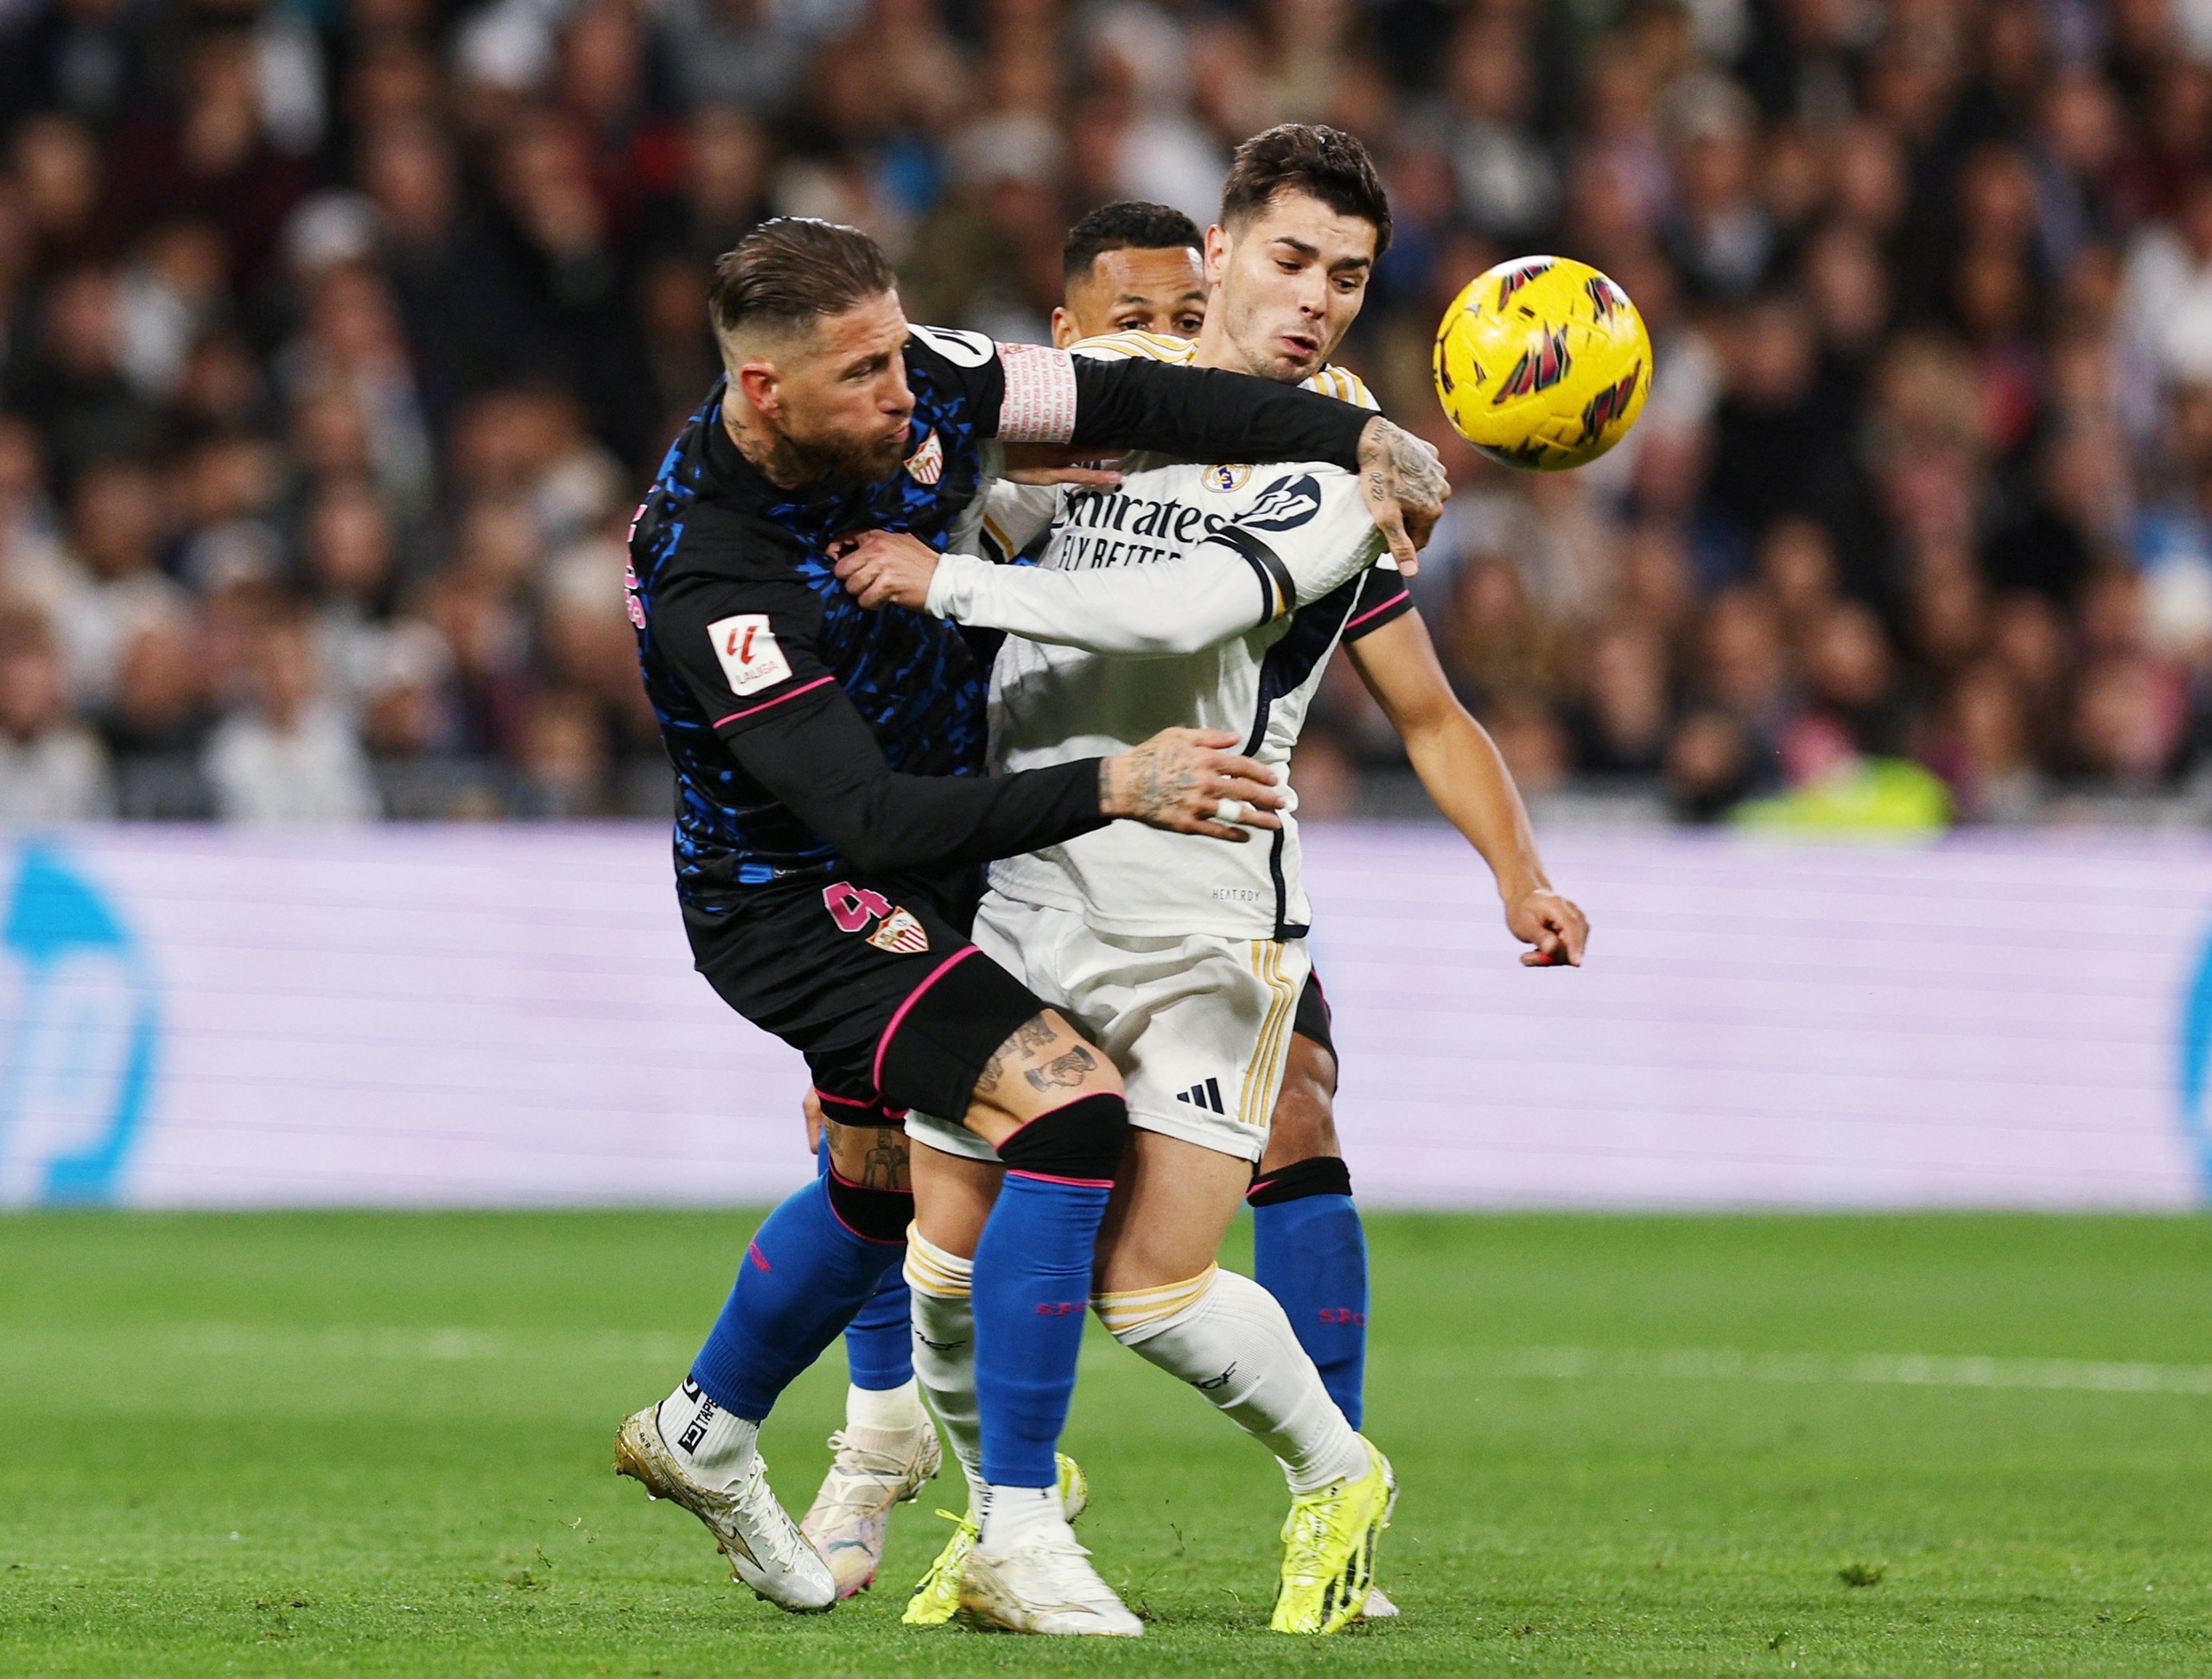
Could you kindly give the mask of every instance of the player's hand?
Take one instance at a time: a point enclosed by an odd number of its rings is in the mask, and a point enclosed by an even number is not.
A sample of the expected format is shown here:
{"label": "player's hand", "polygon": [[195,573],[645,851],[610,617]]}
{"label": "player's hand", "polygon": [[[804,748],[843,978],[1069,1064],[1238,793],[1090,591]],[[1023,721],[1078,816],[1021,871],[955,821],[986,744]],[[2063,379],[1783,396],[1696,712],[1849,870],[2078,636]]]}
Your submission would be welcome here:
{"label": "player's hand", "polygon": [[1205,835],[1236,843],[1247,841],[1247,828],[1276,829],[1281,826],[1277,812],[1287,801],[1274,771],[1230,750],[1241,738],[1226,731],[1170,728],[1128,752],[1101,760],[1100,808],[1108,816],[1134,819],[1170,831]]}
{"label": "player's hand", "polygon": [[1418,550],[1429,540],[1452,490],[1436,448],[1378,415],[1365,424],[1357,450],[1361,493],[1372,518],[1384,536],[1402,575],[1410,578],[1419,571]]}
{"label": "player's hand", "polygon": [[1122,455],[1116,454],[1102,457],[1095,448],[1078,450],[1072,446],[1055,444],[1005,444],[1006,480],[1016,483],[1038,486],[1063,485],[1097,490],[1109,490],[1119,487],[1123,477],[1116,467]]}
{"label": "player's hand", "polygon": [[1520,962],[1526,966],[1580,965],[1588,935],[1588,921],[1577,905],[1547,887],[1530,891],[1508,905],[1506,917],[1509,929],[1517,938],[1535,947],[1521,954]]}
{"label": "player's hand", "polygon": [[836,575],[863,608],[873,610],[892,604],[922,611],[940,556],[935,550],[909,533],[873,530],[831,544]]}
{"label": "player's hand", "polygon": [[816,1091],[810,1086],[803,1100],[803,1108],[807,1135],[810,1155],[818,1154],[826,1119]]}

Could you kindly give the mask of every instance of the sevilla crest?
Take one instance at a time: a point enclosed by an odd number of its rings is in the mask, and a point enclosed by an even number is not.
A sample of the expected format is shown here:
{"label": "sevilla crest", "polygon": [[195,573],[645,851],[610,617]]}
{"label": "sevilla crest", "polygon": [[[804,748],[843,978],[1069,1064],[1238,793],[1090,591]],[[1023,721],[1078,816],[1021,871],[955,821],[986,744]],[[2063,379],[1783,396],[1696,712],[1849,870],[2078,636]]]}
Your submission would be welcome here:
{"label": "sevilla crest", "polygon": [[926,952],[930,947],[926,932],[916,918],[902,907],[896,907],[867,938],[869,944],[889,953],[914,954]]}
{"label": "sevilla crest", "polygon": [[933,486],[940,480],[944,468],[944,450],[938,433],[931,431],[924,445],[904,461],[905,471],[917,482],[925,486]]}

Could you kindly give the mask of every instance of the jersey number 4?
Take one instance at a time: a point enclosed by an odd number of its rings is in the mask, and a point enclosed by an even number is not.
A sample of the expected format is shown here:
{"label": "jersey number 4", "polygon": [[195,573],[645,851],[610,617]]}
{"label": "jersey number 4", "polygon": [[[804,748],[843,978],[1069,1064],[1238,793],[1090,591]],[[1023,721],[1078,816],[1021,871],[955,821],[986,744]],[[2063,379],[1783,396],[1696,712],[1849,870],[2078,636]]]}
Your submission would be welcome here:
{"label": "jersey number 4", "polygon": [[823,895],[825,906],[840,931],[849,933],[860,932],[872,920],[890,915],[893,907],[890,901],[876,892],[841,881],[824,888]]}

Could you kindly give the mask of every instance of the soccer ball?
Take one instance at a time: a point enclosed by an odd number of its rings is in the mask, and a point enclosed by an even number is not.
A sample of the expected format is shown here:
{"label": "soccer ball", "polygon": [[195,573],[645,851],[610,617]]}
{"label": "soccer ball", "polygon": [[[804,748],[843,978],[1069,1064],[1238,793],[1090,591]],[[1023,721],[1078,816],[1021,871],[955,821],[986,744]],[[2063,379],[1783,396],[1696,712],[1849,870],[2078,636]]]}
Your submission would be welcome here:
{"label": "soccer ball", "polygon": [[1647,328],[1625,291],[1603,272],[1569,258],[1531,255],[1497,264],[1474,280],[1454,300],[1440,326],[1432,363],[1438,397],[1452,426],[1485,456],[1509,467],[1553,472],[1583,465],[1604,454],[1630,429],[1649,394],[1653,356]]}

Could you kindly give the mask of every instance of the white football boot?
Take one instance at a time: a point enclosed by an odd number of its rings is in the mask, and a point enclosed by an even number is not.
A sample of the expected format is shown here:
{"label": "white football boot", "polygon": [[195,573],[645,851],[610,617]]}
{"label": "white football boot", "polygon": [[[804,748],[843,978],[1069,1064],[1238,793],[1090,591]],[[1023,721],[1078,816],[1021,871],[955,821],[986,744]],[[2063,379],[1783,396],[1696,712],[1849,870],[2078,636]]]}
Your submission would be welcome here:
{"label": "white football boot", "polygon": [[830,1568],[840,1600],[868,1588],[877,1574],[893,1506],[913,1500],[941,1466],[942,1446],[933,1423],[918,1404],[918,1425],[910,1431],[848,1427],[830,1435],[833,1463],[798,1530]]}
{"label": "white football boot", "polygon": [[[973,1513],[957,1517],[950,1510],[938,1510],[937,1515],[955,1523],[955,1530],[914,1590],[901,1617],[904,1625],[939,1625],[950,1622],[958,1612],[960,1580],[968,1558],[981,1532]],[[1055,1453],[1063,1517],[1071,1524],[1084,1513],[1088,1501],[1088,1478],[1077,1462],[1062,1452]]]}
{"label": "white football boot", "polygon": [[960,1619],[971,1626],[1042,1635],[1139,1637],[1143,1627],[1091,1567],[1089,1551],[1074,1539],[1063,1521],[1054,1533],[1039,1536],[1001,1553],[971,1549],[963,1567],[959,1587]]}
{"label": "white football boot", "polygon": [[628,1418],[617,1434],[615,1466],[617,1472],[639,1480],[652,1499],[665,1498],[692,1512],[715,1537],[717,1548],[730,1561],[734,1578],[766,1600],[798,1613],[832,1608],[840,1593],[830,1568],[804,1537],[769,1488],[760,1453],[753,1449],[740,1478],[725,1491],[713,1487],[687,1473],[668,1446],[659,1428],[657,1406],[650,1406]]}

